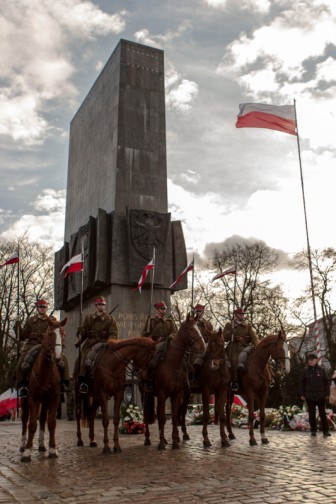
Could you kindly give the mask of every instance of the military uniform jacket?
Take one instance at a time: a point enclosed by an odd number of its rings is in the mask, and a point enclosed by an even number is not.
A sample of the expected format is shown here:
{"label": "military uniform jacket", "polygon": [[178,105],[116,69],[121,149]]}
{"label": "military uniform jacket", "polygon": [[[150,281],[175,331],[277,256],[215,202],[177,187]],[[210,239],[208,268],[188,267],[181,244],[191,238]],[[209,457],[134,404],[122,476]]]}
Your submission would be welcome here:
{"label": "military uniform jacket", "polygon": [[99,342],[105,342],[112,338],[117,340],[118,336],[118,330],[116,322],[113,316],[108,314],[104,312],[100,315],[96,312],[95,313],[87,315],[84,320],[82,333],[81,334],[81,343],[86,340],[85,345],[90,347]]}
{"label": "military uniform jacket", "polygon": [[[243,348],[247,346],[252,343],[255,347],[258,343],[258,339],[255,332],[252,327],[250,323],[235,324],[233,328],[231,321],[225,325],[224,329],[224,333],[225,341],[230,341],[230,343],[232,339],[233,343]],[[232,338],[233,333],[233,340]]]}
{"label": "military uniform jacket", "polygon": [[304,396],[307,401],[318,401],[324,399],[329,396],[329,381],[326,372],[323,367],[318,365],[312,366],[309,365],[304,368],[301,379],[300,388],[300,396]]}
{"label": "military uniform jacket", "polygon": [[208,321],[202,318],[198,320],[196,320],[196,322],[198,327],[202,335],[205,342],[208,342],[208,338],[207,331],[212,332],[213,332],[213,325]]}
{"label": "military uniform jacket", "polygon": [[41,318],[37,315],[33,316],[28,318],[22,330],[20,330],[20,340],[29,340],[29,344],[35,345],[42,342],[44,333],[48,330],[48,316]]}
{"label": "military uniform jacket", "polygon": [[151,317],[150,320],[149,328],[146,326],[142,334],[144,336],[149,336],[155,341],[159,340],[160,341],[164,341],[168,338],[170,334],[176,334],[176,327],[174,321],[170,318],[162,318],[157,316],[155,317]]}

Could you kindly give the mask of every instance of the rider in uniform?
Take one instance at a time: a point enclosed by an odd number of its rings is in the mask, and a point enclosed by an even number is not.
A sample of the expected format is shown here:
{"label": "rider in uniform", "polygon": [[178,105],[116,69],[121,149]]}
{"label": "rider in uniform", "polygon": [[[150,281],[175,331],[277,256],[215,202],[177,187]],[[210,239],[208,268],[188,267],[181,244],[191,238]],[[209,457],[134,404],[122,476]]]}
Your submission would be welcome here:
{"label": "rider in uniform", "polygon": [[204,314],[205,306],[200,304],[197,304],[194,309],[194,318],[206,344],[208,341],[208,336],[207,332],[212,332],[213,330],[213,325],[209,321],[204,318]]}
{"label": "rider in uniform", "polygon": [[240,352],[250,345],[256,346],[258,343],[258,338],[250,323],[246,322],[244,319],[244,310],[241,308],[237,308],[234,312],[233,322],[228,322],[224,328],[224,333],[225,341],[229,341],[228,350],[228,355],[231,366],[231,389],[234,393],[238,391],[237,370],[238,359]]}
{"label": "rider in uniform", "polygon": [[[23,329],[21,328],[21,324],[19,320],[15,323],[15,329],[19,336],[20,340],[25,342],[24,343],[20,353],[20,357],[17,365],[16,376],[17,387],[19,391],[19,397],[23,398],[28,396],[28,381],[27,372],[22,369],[22,365],[29,350],[35,346],[42,343],[44,334],[45,334],[48,328],[48,322],[49,318],[54,318],[47,315],[48,302],[42,299],[36,302],[35,305],[38,313],[28,318],[24,325]],[[67,368],[64,357],[60,357],[63,362],[62,366],[62,371],[60,370],[62,381],[65,382],[69,379],[67,374],[63,371]]]}
{"label": "rider in uniform", "polygon": [[167,340],[169,336],[175,335],[177,331],[175,323],[173,319],[169,317],[166,317],[166,313],[167,307],[164,301],[153,304],[157,314],[153,317],[149,317],[144,328],[142,332],[142,336],[151,337],[154,341],[158,341],[162,342]]}
{"label": "rider in uniform", "polygon": [[85,342],[81,352],[81,357],[79,373],[79,392],[86,395],[88,391],[88,386],[86,382],[86,373],[87,369],[85,363],[88,354],[95,344],[102,342],[105,343],[112,339],[118,339],[118,328],[115,320],[113,316],[105,312],[106,301],[104,297],[100,296],[94,301],[96,309],[94,313],[87,315],[84,320],[83,326],[78,327],[77,334],[79,339],[74,346],[78,347],[84,342]]}

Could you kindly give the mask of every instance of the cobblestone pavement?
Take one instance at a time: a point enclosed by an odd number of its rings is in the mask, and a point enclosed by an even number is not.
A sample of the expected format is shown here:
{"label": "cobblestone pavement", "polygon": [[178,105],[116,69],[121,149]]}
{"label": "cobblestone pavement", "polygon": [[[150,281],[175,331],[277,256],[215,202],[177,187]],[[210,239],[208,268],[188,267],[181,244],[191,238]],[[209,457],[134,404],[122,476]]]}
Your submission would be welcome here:
{"label": "cobblestone pavement", "polygon": [[[202,442],[201,426],[189,426],[188,431],[192,440],[181,443],[181,450],[172,450],[169,443],[165,451],[157,451],[158,436],[156,424],[151,427],[152,446],[144,447],[144,435],[120,435],[122,454],[102,455],[102,428],[100,420],[96,421],[98,448],[89,448],[87,431],[84,432],[85,447],[76,447],[75,423],[62,420],[57,423],[57,439],[59,454],[58,459],[49,459],[34,449],[31,463],[21,463],[19,451],[20,422],[0,422],[0,504],[20,503],[31,504],[38,502],[75,504],[112,503],[177,503],[194,504],[198,503],[255,504],[291,503],[301,501],[312,504],[336,502],[335,491],[335,478],[336,432],[329,438],[324,438],[320,432],[315,439],[308,433],[268,431],[269,445],[261,445],[258,434],[258,446],[250,447],[246,430],[235,429],[236,440],[232,441],[230,448],[222,448],[219,439],[218,427],[211,425],[208,430],[213,446],[204,450]],[[167,432],[170,440],[170,424]]]}

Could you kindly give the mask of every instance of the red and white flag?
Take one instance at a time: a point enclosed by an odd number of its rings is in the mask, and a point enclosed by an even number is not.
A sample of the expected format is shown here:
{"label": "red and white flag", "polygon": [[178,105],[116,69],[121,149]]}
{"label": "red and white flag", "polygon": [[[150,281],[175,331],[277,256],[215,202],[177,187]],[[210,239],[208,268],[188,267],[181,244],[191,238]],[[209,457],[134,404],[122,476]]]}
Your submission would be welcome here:
{"label": "red and white flag", "polygon": [[227,275],[235,275],[236,273],[236,268],[235,266],[231,266],[233,267],[229,268],[223,272],[216,275],[211,279],[211,283],[212,282]]}
{"label": "red and white flag", "polygon": [[61,275],[64,272],[64,278],[65,278],[71,273],[77,272],[83,270],[83,263],[82,254],[77,254],[79,255],[74,256],[65,264],[60,272]]}
{"label": "red and white flag", "polygon": [[258,128],[263,128],[281,131],[287,133],[294,135],[297,135],[296,126],[296,122],[294,105],[290,105],[276,106],[267,104],[249,103],[239,104],[240,111],[237,117],[236,127],[239,128],[247,127]]}
{"label": "red and white flag", "polygon": [[169,287],[171,290],[175,288],[175,287],[189,271],[193,270],[194,266],[194,259],[192,259],[185,269],[182,272],[179,276]]}
{"label": "red and white flag", "polygon": [[236,394],[234,396],[233,404],[239,405],[240,406],[244,406],[242,407],[247,408],[247,403],[245,399],[241,396]]}
{"label": "red and white flag", "polygon": [[7,261],[0,265],[0,269],[7,265],[16,264],[14,263],[19,263],[19,253],[18,251],[10,257]]}
{"label": "red and white flag", "polygon": [[149,271],[154,269],[154,259],[152,259],[145,267],[138,282],[138,284],[136,288],[132,289],[134,291],[139,290],[140,294],[141,292],[141,288],[145,281],[149,272]]}

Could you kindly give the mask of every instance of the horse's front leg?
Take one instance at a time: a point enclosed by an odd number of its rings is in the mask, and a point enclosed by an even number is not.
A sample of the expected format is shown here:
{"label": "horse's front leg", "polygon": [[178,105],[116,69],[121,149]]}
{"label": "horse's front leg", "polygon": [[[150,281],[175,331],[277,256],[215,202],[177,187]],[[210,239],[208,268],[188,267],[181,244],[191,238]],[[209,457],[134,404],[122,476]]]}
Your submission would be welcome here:
{"label": "horse's front leg", "polygon": [[46,451],[45,440],[45,428],[47,417],[47,408],[42,406],[39,419],[39,430],[38,445],[38,449],[41,453]]}
{"label": "horse's front leg", "polygon": [[114,432],[113,439],[114,443],[114,447],[113,451],[116,453],[120,453],[122,452],[119,441],[119,433],[120,413],[120,409],[123,398],[124,389],[122,389],[115,395],[114,400],[114,418],[113,416]]}
{"label": "horse's front leg", "polygon": [[75,414],[76,418],[77,434],[77,446],[84,446],[84,443],[82,438],[81,427],[82,406],[82,402],[78,389],[76,389],[75,394]]}
{"label": "horse's front leg", "polygon": [[49,449],[48,458],[57,458],[58,454],[56,446],[55,434],[56,430],[56,419],[58,404],[59,401],[57,401],[49,408],[48,415],[48,420],[49,442]]}
{"label": "horse's front leg", "polygon": [[186,381],[184,388],[183,398],[182,403],[179,408],[179,423],[180,423],[183,436],[183,440],[186,441],[190,440],[189,434],[188,434],[186,426],[186,416],[190,399],[190,395],[188,385]]}
{"label": "horse's front leg", "polygon": [[[263,399],[259,401],[260,417],[260,430],[261,440],[262,444],[268,444],[269,442],[267,437],[265,433],[265,407],[266,399]],[[266,396],[264,397],[267,397],[267,393]]]}
{"label": "horse's front leg", "polygon": [[247,401],[248,405],[248,409],[249,427],[249,442],[250,446],[254,446],[258,444],[254,436],[254,419],[255,421],[254,412],[254,399],[253,395],[248,395]]}
{"label": "horse's front leg", "polygon": [[227,393],[226,408],[226,424],[228,432],[228,436],[230,440],[235,439],[235,436],[232,430],[231,414],[231,410],[234,397],[234,395],[229,389]]}
{"label": "horse's front leg", "polygon": [[202,430],[203,440],[203,446],[206,447],[210,447],[211,443],[208,436],[208,432],[207,428],[209,420],[210,415],[209,412],[209,403],[210,395],[208,391],[202,391],[203,416],[203,426]]}
{"label": "horse's front leg", "polygon": [[164,450],[166,445],[164,434],[164,430],[166,421],[166,415],[165,408],[166,398],[162,395],[158,394],[157,401],[158,404],[157,407],[158,424],[159,428],[159,440],[158,449],[160,450]]}
{"label": "horse's front leg", "polygon": [[96,415],[98,408],[101,403],[100,401],[96,399],[92,399],[92,403],[89,407],[88,414],[89,434],[90,443],[89,444],[90,447],[93,448],[97,447],[97,443],[95,439],[95,432],[94,428]]}
{"label": "horse's front leg", "polygon": [[28,405],[28,401],[27,397],[22,399],[21,411],[21,415],[22,429],[21,434],[20,449],[20,453],[24,452],[27,440],[27,430],[29,414]]}
{"label": "horse's front leg", "polygon": [[222,447],[229,447],[230,445],[225,430],[225,398],[227,395],[227,389],[223,390],[219,390],[216,394],[215,397],[215,404],[218,412],[220,432],[221,443]]}
{"label": "horse's front leg", "polygon": [[179,442],[178,420],[179,418],[179,410],[182,400],[182,392],[171,397],[171,401],[172,423],[172,448],[175,449],[180,449]]}
{"label": "horse's front leg", "polygon": [[37,429],[37,422],[39,405],[34,402],[31,398],[28,399],[29,403],[28,405],[29,409],[29,413],[28,434],[28,439],[24,450],[21,457],[21,462],[31,462],[31,451],[33,444],[33,440],[35,433]]}

